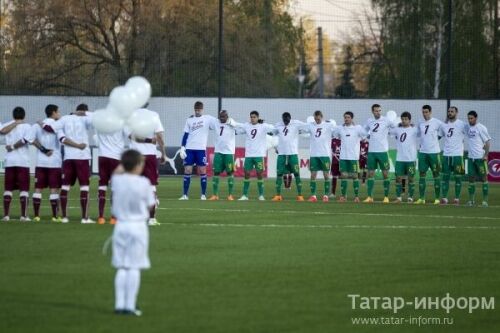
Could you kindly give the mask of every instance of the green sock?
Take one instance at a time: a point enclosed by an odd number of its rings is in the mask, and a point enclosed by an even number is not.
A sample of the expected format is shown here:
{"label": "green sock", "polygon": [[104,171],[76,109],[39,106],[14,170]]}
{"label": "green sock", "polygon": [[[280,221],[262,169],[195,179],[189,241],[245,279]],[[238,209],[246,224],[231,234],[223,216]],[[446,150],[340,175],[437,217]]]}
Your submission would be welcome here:
{"label": "green sock", "polygon": [[359,189],[360,183],[359,179],[355,179],[354,181],[353,179],[353,186],[355,197],[358,197],[359,193]]}
{"label": "green sock", "polygon": [[281,195],[281,190],[283,181],[283,177],[282,175],[278,175],[276,179],[276,193],[277,195]]}
{"label": "green sock", "polygon": [[420,199],[425,200],[425,198],[426,182],[425,175],[424,177],[420,177],[419,182],[419,195]]}
{"label": "green sock", "polygon": [[434,179],[434,186],[435,194],[435,198],[438,199],[440,198],[440,192],[441,186],[440,179],[441,178],[437,177],[435,178]]}
{"label": "green sock", "polygon": [[488,201],[489,187],[489,186],[488,182],[484,182],[482,185],[483,199],[483,201]]}
{"label": "green sock", "polygon": [[228,194],[231,195],[233,194],[234,182],[234,177],[235,176],[232,175],[228,176],[227,180],[228,184]]}
{"label": "green sock", "polygon": [[324,195],[327,195],[327,197],[330,193],[331,182],[330,179],[325,179],[324,184]]}
{"label": "green sock", "polygon": [[264,195],[264,191],[263,180],[261,179],[260,181],[259,179],[257,183],[259,196],[263,196]]}
{"label": "green sock", "polygon": [[243,183],[243,195],[248,197],[248,194],[250,185],[250,181],[249,179],[245,179]]}
{"label": "green sock", "polygon": [[402,189],[402,183],[396,183],[396,197],[399,198],[401,197]]}
{"label": "green sock", "polygon": [[316,195],[316,180],[311,180],[310,183],[311,195],[314,196]]}
{"label": "green sock", "polygon": [[368,197],[372,197],[373,195],[373,191],[375,182],[374,178],[369,178],[367,181],[367,191]]}
{"label": "green sock", "polygon": [[412,182],[410,184],[409,182],[408,188],[409,188],[408,192],[408,196],[411,198],[413,198],[415,189],[415,184],[416,183]]}
{"label": "green sock", "polygon": [[302,184],[300,176],[300,174],[294,174],[296,186],[297,188],[297,195],[300,196],[302,195]]}
{"label": "green sock", "polygon": [[383,183],[384,191],[384,197],[388,197],[389,193],[390,185],[390,181],[389,179],[385,179]]}
{"label": "green sock", "polygon": [[459,198],[461,197],[462,183],[462,177],[460,176],[456,176],[455,181],[455,198]]}
{"label": "green sock", "polygon": [[218,196],[219,182],[219,176],[213,176],[212,181],[213,179],[213,194],[217,196]]}
{"label": "green sock", "polygon": [[450,174],[443,174],[441,189],[442,187],[442,196],[443,198],[447,198],[448,197],[449,189],[450,178]]}
{"label": "green sock", "polygon": [[470,201],[474,202],[475,190],[475,183],[471,182],[470,181],[468,188],[469,197],[469,201]]}
{"label": "green sock", "polygon": [[341,182],[341,194],[344,198],[346,196],[347,192],[347,181],[346,179],[342,179]]}

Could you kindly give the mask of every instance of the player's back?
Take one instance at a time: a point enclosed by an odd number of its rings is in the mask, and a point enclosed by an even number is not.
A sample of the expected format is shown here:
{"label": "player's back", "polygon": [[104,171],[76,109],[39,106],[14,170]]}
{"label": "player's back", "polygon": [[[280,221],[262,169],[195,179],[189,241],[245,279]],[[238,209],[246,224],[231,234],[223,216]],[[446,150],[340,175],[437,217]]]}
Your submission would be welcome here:
{"label": "player's back", "polygon": [[[39,150],[37,152],[37,166],[42,167],[61,167],[62,160],[60,143],[55,134],[44,130],[42,128],[39,124],[34,124],[32,128],[35,138],[41,145],[47,149],[52,151],[51,156],[48,156]],[[48,118],[43,121],[44,124],[52,126],[54,125],[55,119]]]}
{"label": "player's back", "polygon": [[73,159],[80,160],[87,160],[91,159],[91,154],[89,146],[89,141],[88,130],[91,126],[91,117],[89,116],[66,115],[56,122],[55,123],[56,128],[61,128],[63,131],[58,133],[59,139],[64,137],[78,144],[85,144],[86,146],[83,150],[81,149],[65,145],[64,152],[64,159],[67,160]]}
{"label": "player's back", "polygon": [[128,173],[118,174],[113,176],[111,181],[112,195],[112,210],[113,214],[117,219],[119,223],[128,222],[146,222],[149,217],[149,207],[155,204],[155,197],[149,180],[145,177]]}
{"label": "player's back", "polygon": [[99,156],[111,158],[119,160],[122,153],[125,148],[127,137],[125,130],[121,130],[113,133],[106,134],[102,133],[98,133],[97,136],[99,148]]}
{"label": "player's back", "polygon": [[[24,167],[29,167],[30,163],[29,149],[27,144],[21,147],[5,154],[5,167],[15,166]],[[19,124],[7,134],[5,136],[5,141],[6,145],[13,145],[20,140],[23,140],[29,142],[33,141],[32,134],[31,125],[24,123]],[[11,121],[4,124],[3,123],[3,127],[6,127],[15,122]]]}

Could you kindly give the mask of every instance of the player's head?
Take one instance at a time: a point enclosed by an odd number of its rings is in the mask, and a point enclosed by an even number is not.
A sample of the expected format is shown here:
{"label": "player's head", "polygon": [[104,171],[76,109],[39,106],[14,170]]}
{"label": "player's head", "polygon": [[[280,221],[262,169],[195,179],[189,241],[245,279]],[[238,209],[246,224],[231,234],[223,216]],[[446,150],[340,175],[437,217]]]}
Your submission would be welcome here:
{"label": "player's head", "polygon": [[144,158],[142,154],[136,150],[132,149],[124,151],[121,157],[121,163],[125,171],[125,172],[139,175],[142,174],[144,167]]}
{"label": "player's head", "polygon": [[406,111],[402,113],[400,117],[401,117],[401,123],[403,127],[407,127],[410,126],[411,122],[411,113],[410,113],[407,111]]}
{"label": "player's head", "polygon": [[372,113],[375,118],[376,119],[380,118],[382,110],[380,105],[378,104],[373,104],[371,108]]}
{"label": "player's head", "polygon": [[429,105],[424,105],[422,108],[422,113],[423,117],[426,121],[430,119],[431,119],[432,115],[432,107]]}
{"label": "player's head", "polygon": [[250,112],[250,120],[251,124],[255,125],[256,124],[259,122],[259,114],[256,110]]}
{"label": "player's head", "polygon": [[80,104],[76,107],[76,111],[89,111],[88,105],[83,103],[81,104]]}
{"label": "player's head", "polygon": [[291,120],[291,116],[289,112],[284,112],[282,115],[282,120],[285,125],[288,125],[289,124]]}
{"label": "player's head", "polygon": [[318,124],[320,124],[322,122],[323,116],[322,112],[318,110],[316,111],[315,111],[313,115],[314,117],[315,122]]}
{"label": "player's head", "polygon": [[49,118],[56,119],[56,120],[60,118],[60,114],[59,111],[58,106],[53,104],[48,104],[45,109],[45,113],[48,119]]}
{"label": "player's head", "polygon": [[218,118],[221,123],[226,123],[226,122],[228,118],[228,114],[227,110],[221,110],[219,113]]}
{"label": "player's head", "polygon": [[353,121],[354,116],[353,112],[349,111],[346,111],[344,114],[344,124],[347,125],[351,125]]}
{"label": "player's head", "polygon": [[468,117],[468,121],[470,126],[474,126],[477,122],[477,119],[478,115],[476,111],[472,110],[470,111],[469,111],[467,115]]}
{"label": "player's head", "polygon": [[25,117],[25,112],[24,108],[18,106],[14,108],[12,113],[14,121],[15,120],[23,120]]}
{"label": "player's head", "polygon": [[447,111],[447,120],[449,121],[453,121],[457,118],[458,114],[458,108],[454,106],[451,106]]}
{"label": "player's head", "polygon": [[201,101],[197,101],[196,103],[195,101],[194,108],[195,116],[198,117],[200,117],[202,115],[203,109],[203,103]]}

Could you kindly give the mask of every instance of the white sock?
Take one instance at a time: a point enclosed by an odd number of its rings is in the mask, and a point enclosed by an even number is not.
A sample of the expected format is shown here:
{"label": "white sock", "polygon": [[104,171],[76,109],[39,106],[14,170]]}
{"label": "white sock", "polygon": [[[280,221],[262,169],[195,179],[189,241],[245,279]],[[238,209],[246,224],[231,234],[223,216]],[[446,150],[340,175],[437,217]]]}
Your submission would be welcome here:
{"label": "white sock", "polygon": [[123,269],[118,269],[115,276],[115,309],[117,310],[121,310],[125,309],[126,290],[127,270]]}
{"label": "white sock", "polygon": [[140,270],[136,269],[127,269],[126,290],[127,290],[126,295],[126,304],[125,309],[130,310],[136,310],[136,304],[137,296],[139,291],[140,283]]}

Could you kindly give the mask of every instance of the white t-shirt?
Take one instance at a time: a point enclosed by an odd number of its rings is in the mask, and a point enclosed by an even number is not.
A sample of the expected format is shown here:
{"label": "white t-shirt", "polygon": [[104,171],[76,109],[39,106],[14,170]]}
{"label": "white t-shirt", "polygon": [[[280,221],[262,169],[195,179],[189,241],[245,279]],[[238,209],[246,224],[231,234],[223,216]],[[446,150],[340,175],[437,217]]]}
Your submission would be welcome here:
{"label": "white t-shirt", "polygon": [[279,155],[294,155],[298,154],[298,146],[299,132],[302,128],[306,126],[307,124],[297,120],[292,119],[288,125],[286,125],[282,122],[278,122],[275,126],[275,130],[274,132],[279,138],[277,150]]}
{"label": "white t-shirt", "polygon": [[419,133],[420,137],[420,153],[440,153],[441,151],[440,147],[439,140],[440,129],[443,123],[443,122],[435,118],[432,118],[427,121],[421,121],[418,126]]}
{"label": "white t-shirt", "polygon": [[[143,155],[155,155],[156,157],[156,145],[151,143],[139,143],[132,139],[130,142],[130,148],[138,151]],[[156,134],[165,132],[164,131],[164,129],[161,123],[161,121],[158,121],[158,122],[155,129],[145,138],[150,139],[151,139],[155,138]],[[153,111],[146,109],[140,109],[142,113],[143,112],[147,112],[154,113],[158,118],[158,114],[154,111]],[[129,131],[127,133],[130,135]]]}
{"label": "white t-shirt", "polygon": [[405,162],[415,162],[417,158],[417,152],[419,132],[417,127],[413,126],[405,127],[399,126],[390,130],[390,135],[394,137],[396,141],[396,145],[397,151],[396,161]]}
{"label": "white t-shirt", "polygon": [[86,116],[68,115],[62,117],[57,121],[50,125],[57,134],[58,138],[62,143],[64,138],[67,138],[78,144],[84,143],[87,146],[83,150],[66,145],[64,145],[64,160],[91,160],[91,154],[89,144],[88,130],[92,127],[92,113],[88,113]]}
{"label": "white t-shirt", "polygon": [[[37,152],[37,160],[36,167],[53,168],[61,168],[62,164],[61,146],[56,134],[43,130],[39,124],[32,125],[33,137],[43,146],[47,149],[52,150],[51,156],[48,156],[39,150]],[[56,120],[50,118],[46,118],[43,122],[44,125],[48,125],[53,127]]]}
{"label": "white t-shirt", "polygon": [[[32,129],[30,124],[24,123],[19,124],[7,134],[5,136],[5,141],[6,145],[12,146],[20,140],[29,143],[33,142],[34,139]],[[10,152],[6,152],[5,157],[5,167],[30,167],[30,160],[28,144],[21,147]],[[14,123],[14,120],[3,124],[2,129]]]}
{"label": "white t-shirt", "polygon": [[344,125],[340,126],[336,126],[334,135],[341,140],[341,145],[340,160],[359,160],[360,152],[360,141],[365,138],[366,138],[368,134],[362,126],[358,125],[351,125],[349,126]]}
{"label": "white t-shirt", "polygon": [[457,119],[453,122],[446,122],[442,123],[440,130],[440,135],[443,139],[443,156],[463,156],[464,151],[465,127],[465,123],[461,120]]}
{"label": "white t-shirt", "polygon": [[100,156],[120,160],[122,154],[128,141],[128,131],[124,129],[110,134],[97,133],[98,145],[98,156]]}
{"label": "white t-shirt", "polygon": [[243,124],[237,124],[236,127],[241,129],[244,131],[239,131],[239,133],[246,133],[245,146],[245,157],[265,157],[267,154],[267,133],[275,131],[275,126],[265,123],[252,125],[251,123],[245,123]]}
{"label": "white t-shirt", "polygon": [[369,133],[369,145],[368,152],[387,152],[389,148],[388,139],[389,130],[395,125],[386,118],[382,116],[378,119],[372,118],[368,120],[365,126],[365,130]]}
{"label": "white t-shirt", "polygon": [[208,135],[210,130],[216,129],[218,123],[218,119],[210,115],[202,115],[199,117],[194,116],[187,118],[184,129],[184,133],[188,133],[188,136],[186,145],[186,149],[195,150],[206,150]]}
{"label": "white t-shirt", "polygon": [[310,133],[310,157],[331,157],[331,141],[335,131],[335,126],[328,122],[323,121],[319,125],[315,122],[307,124],[307,125],[303,130],[308,133]]}
{"label": "white t-shirt", "polygon": [[112,210],[113,214],[120,223],[130,223],[134,222],[141,223],[145,223],[149,217],[149,207],[153,206],[156,202],[154,193],[150,181],[145,177],[128,173],[122,174],[114,174],[111,180],[112,196]]}
{"label": "white t-shirt", "polygon": [[487,141],[491,140],[491,136],[490,136],[486,127],[480,123],[476,123],[474,126],[466,125],[467,138],[468,144],[468,158],[475,159],[482,159],[485,153],[484,149],[484,145]]}
{"label": "white t-shirt", "polygon": [[216,122],[215,132],[216,136],[215,141],[215,148],[214,152],[224,154],[235,154],[235,139],[236,133],[234,127],[230,126],[225,123],[221,123],[218,119]]}

